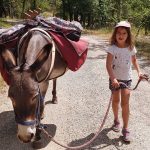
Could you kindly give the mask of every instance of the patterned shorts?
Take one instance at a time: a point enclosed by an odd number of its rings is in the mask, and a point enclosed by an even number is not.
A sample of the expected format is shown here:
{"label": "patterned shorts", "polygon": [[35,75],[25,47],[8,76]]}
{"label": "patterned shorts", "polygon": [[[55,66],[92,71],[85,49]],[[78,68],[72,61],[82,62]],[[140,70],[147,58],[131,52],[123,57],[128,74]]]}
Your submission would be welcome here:
{"label": "patterned shorts", "polygon": [[109,78],[109,89],[112,91],[116,91],[120,89],[125,89],[127,85],[129,88],[131,85],[132,80],[118,80],[118,82],[122,82],[126,84],[126,86],[122,84],[120,84],[120,87],[116,88],[113,87],[112,84],[111,80]]}

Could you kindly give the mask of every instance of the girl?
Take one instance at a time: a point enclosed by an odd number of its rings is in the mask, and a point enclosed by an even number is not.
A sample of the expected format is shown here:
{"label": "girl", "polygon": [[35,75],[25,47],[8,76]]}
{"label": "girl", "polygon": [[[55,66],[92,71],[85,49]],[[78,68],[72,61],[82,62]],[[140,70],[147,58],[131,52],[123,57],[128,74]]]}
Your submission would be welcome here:
{"label": "girl", "polygon": [[127,142],[130,142],[130,133],[128,129],[129,113],[129,106],[130,90],[127,89],[125,85],[122,85],[118,83],[121,82],[125,83],[128,87],[131,86],[132,78],[131,79],[132,71],[131,73],[132,69],[131,67],[132,63],[137,71],[139,77],[142,75],[140,71],[139,65],[138,65],[136,57],[136,49],[133,44],[131,32],[131,26],[129,22],[125,21],[121,21],[115,26],[114,31],[112,35],[110,43],[110,47],[108,48],[107,53],[106,67],[108,72],[109,78],[109,87],[112,92],[112,98],[113,98],[112,102],[112,106],[114,117],[114,123],[112,127],[112,128],[115,132],[119,132],[120,130],[120,122],[118,117],[118,113],[120,98],[121,100],[122,115],[123,123],[123,127],[122,132],[123,136],[123,140]]}

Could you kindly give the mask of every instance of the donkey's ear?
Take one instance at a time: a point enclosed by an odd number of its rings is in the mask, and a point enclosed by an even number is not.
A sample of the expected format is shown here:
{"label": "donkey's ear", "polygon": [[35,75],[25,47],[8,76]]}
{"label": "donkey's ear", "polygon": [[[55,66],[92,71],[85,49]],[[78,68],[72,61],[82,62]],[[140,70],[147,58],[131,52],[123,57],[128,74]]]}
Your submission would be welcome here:
{"label": "donkey's ear", "polygon": [[38,71],[48,58],[50,54],[51,50],[51,47],[53,47],[49,44],[45,46],[39,53],[35,61],[30,67],[30,69],[34,72]]}
{"label": "donkey's ear", "polygon": [[6,67],[7,71],[9,71],[15,67],[16,67],[16,60],[14,56],[11,51],[5,48],[5,46],[1,45],[0,46],[0,56],[2,60],[2,62]]}

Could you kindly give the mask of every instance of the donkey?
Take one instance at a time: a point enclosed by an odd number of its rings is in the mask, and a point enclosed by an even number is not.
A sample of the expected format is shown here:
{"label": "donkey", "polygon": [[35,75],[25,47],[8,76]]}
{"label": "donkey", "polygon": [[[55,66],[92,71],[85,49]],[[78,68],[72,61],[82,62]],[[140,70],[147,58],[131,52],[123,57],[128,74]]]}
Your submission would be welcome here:
{"label": "donkey", "polygon": [[3,46],[0,47],[0,56],[3,61],[7,71],[9,75],[10,83],[8,93],[9,98],[11,99],[14,110],[15,115],[15,119],[17,123],[18,127],[17,135],[20,141],[25,143],[32,142],[36,139],[37,132],[37,128],[40,124],[40,122],[44,109],[44,98],[48,88],[49,80],[53,80],[53,88],[52,92],[53,96],[52,101],[53,103],[57,103],[56,88],[56,78],[57,78],[65,73],[67,69],[67,65],[61,55],[58,51],[53,41],[45,31],[41,29],[35,28],[37,29],[30,30],[23,36],[19,43],[18,48],[18,55],[16,59],[11,51]]}

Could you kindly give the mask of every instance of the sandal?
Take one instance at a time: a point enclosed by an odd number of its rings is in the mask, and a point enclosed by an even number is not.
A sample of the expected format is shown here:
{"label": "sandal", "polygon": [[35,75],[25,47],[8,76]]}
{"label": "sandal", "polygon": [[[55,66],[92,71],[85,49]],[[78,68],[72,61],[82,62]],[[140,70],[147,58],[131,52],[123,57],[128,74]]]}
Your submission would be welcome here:
{"label": "sandal", "polygon": [[131,141],[130,134],[129,130],[124,128],[122,129],[123,139],[125,142],[130,142]]}
{"label": "sandal", "polygon": [[115,120],[114,121],[114,125],[113,123],[112,129],[113,131],[118,132],[120,131],[120,122]]}

